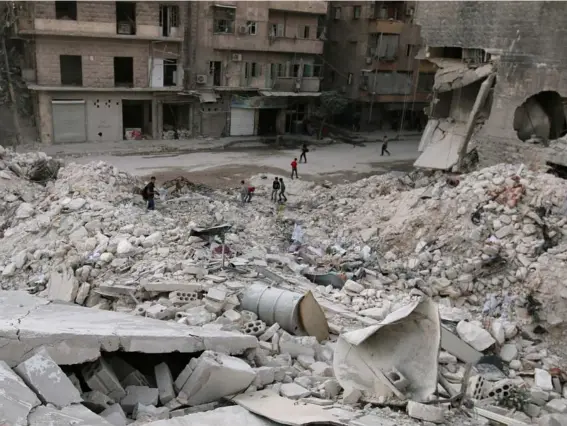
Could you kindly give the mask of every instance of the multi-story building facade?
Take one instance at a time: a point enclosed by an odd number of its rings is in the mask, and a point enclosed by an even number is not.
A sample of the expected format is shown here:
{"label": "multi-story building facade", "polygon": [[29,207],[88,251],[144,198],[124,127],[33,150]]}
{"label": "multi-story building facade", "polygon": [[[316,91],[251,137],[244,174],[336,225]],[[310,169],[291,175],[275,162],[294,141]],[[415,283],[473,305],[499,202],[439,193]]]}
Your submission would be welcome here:
{"label": "multi-story building facade", "polygon": [[28,42],[22,71],[36,103],[36,119],[41,141],[45,143],[92,141],[113,141],[143,136],[154,139],[200,135],[245,135],[281,133],[291,130],[307,111],[307,99],[313,99],[319,91],[320,68],[316,60],[323,50],[321,19],[327,12],[327,1],[308,2],[173,2],[39,1],[25,3],[17,27],[17,35]]}
{"label": "multi-story building facade", "polygon": [[[426,48],[423,56],[440,66],[435,79],[435,97],[430,109],[430,119],[420,145],[424,152],[416,164],[426,167],[445,169],[452,167],[470,148],[476,148],[481,164],[485,165],[503,162],[533,164],[560,161],[557,153],[548,158],[546,144],[567,132],[566,108],[567,84],[567,54],[562,46],[565,39],[562,22],[567,20],[567,4],[563,2],[490,2],[482,1],[440,2],[421,2],[415,19],[421,27]],[[567,165],[564,155],[561,163]]]}
{"label": "multi-story building facade", "polygon": [[412,21],[418,2],[386,1],[333,1],[328,16],[328,41],[325,53],[326,63],[324,85],[324,89],[333,89],[343,93],[355,102],[362,128],[399,129],[403,124],[403,128],[414,127],[419,128],[425,121],[423,109],[427,104],[433,83],[435,68],[433,64],[416,59],[421,45],[420,28]]}
{"label": "multi-story building facade", "polygon": [[322,64],[324,25],[327,8],[327,1],[205,1],[192,3],[191,18],[191,39],[185,47],[192,61],[193,88],[202,91],[207,87],[214,91],[217,102],[202,104],[201,130],[202,134],[213,134],[223,129],[225,134],[240,135],[283,133],[293,131],[308,113],[309,105],[319,93]]}

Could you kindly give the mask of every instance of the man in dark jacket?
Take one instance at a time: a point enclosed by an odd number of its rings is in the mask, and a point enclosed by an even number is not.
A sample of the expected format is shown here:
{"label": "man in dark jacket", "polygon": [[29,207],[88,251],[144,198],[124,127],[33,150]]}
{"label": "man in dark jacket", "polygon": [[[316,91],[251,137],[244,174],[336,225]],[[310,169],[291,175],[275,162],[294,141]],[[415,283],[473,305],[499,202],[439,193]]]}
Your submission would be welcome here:
{"label": "man in dark jacket", "polygon": [[280,183],[277,177],[275,177],[272,186],[271,201],[277,202],[278,191],[280,190]]}
{"label": "man in dark jacket", "polygon": [[155,189],[155,185],[156,177],[152,176],[149,183],[145,186],[142,192],[142,195],[145,201],[147,201],[147,209],[150,210],[155,210],[155,202],[154,197],[157,192]]}
{"label": "man in dark jacket", "polygon": [[278,201],[283,202],[287,202],[287,198],[285,195],[285,190],[286,188],[284,183],[283,178],[280,177],[279,180],[280,187],[280,191],[278,199]]}
{"label": "man in dark jacket", "polygon": [[306,153],[309,152],[309,149],[308,149],[306,144],[304,143],[301,150],[301,153],[299,161],[300,162],[301,162],[303,158],[304,163],[307,163]]}

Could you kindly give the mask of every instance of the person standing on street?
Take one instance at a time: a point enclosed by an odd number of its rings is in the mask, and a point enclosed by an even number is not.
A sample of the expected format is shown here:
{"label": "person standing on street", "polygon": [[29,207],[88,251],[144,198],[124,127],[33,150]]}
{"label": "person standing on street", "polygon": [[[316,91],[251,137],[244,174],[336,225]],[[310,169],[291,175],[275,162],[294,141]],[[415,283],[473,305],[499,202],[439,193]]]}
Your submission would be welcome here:
{"label": "person standing on street", "polygon": [[277,177],[275,177],[272,186],[271,201],[275,202],[278,201],[278,192],[280,189],[280,183]]}
{"label": "person standing on street", "polygon": [[295,177],[298,178],[297,165],[298,165],[297,158],[293,158],[295,159],[291,162],[292,173],[291,171],[291,177],[292,181],[295,173]]}
{"label": "person standing on street", "polygon": [[279,180],[280,187],[280,191],[278,201],[283,202],[287,202],[287,198],[285,195],[285,190],[286,188],[284,183],[283,178],[280,177]]}
{"label": "person standing on street", "polygon": [[387,135],[384,135],[381,150],[381,156],[384,156],[384,153],[387,153],[389,157],[391,155],[389,151],[388,150],[388,139]]}
{"label": "person standing on street", "polygon": [[158,193],[155,189],[155,184],[156,180],[155,176],[150,177],[150,182],[146,185],[142,191],[142,195],[144,199],[147,203],[147,210],[155,210],[155,200],[154,198],[156,193]]}
{"label": "person standing on street", "polygon": [[307,163],[306,153],[309,152],[309,149],[308,149],[306,144],[304,143],[301,150],[301,153],[299,161],[300,162],[301,162],[303,158],[305,164],[306,163]]}

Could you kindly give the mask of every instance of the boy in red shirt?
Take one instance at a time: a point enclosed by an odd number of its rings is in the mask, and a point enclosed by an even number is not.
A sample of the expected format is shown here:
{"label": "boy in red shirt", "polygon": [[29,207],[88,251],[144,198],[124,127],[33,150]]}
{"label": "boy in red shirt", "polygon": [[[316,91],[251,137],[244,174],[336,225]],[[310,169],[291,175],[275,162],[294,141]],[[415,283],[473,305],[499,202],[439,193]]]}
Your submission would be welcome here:
{"label": "boy in red shirt", "polygon": [[291,174],[291,179],[293,179],[295,173],[295,177],[298,178],[297,165],[297,158],[293,158],[295,159],[291,162],[292,171]]}

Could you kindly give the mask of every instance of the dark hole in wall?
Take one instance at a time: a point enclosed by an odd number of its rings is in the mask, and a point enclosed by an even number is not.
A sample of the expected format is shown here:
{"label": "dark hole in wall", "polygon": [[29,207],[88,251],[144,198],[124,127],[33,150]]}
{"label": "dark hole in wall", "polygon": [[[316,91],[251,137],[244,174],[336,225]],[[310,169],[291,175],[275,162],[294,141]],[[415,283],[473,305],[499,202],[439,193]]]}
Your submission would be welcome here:
{"label": "dark hole in wall", "polygon": [[550,140],[559,138],[567,129],[567,125],[563,103],[563,99],[558,92],[552,91],[543,91],[529,97],[524,103],[517,108],[514,114],[513,127],[521,141],[526,141],[535,136],[544,143]]}
{"label": "dark hole in wall", "polygon": [[133,87],[134,78],[133,65],[133,57],[114,57],[114,81],[116,87]]}

